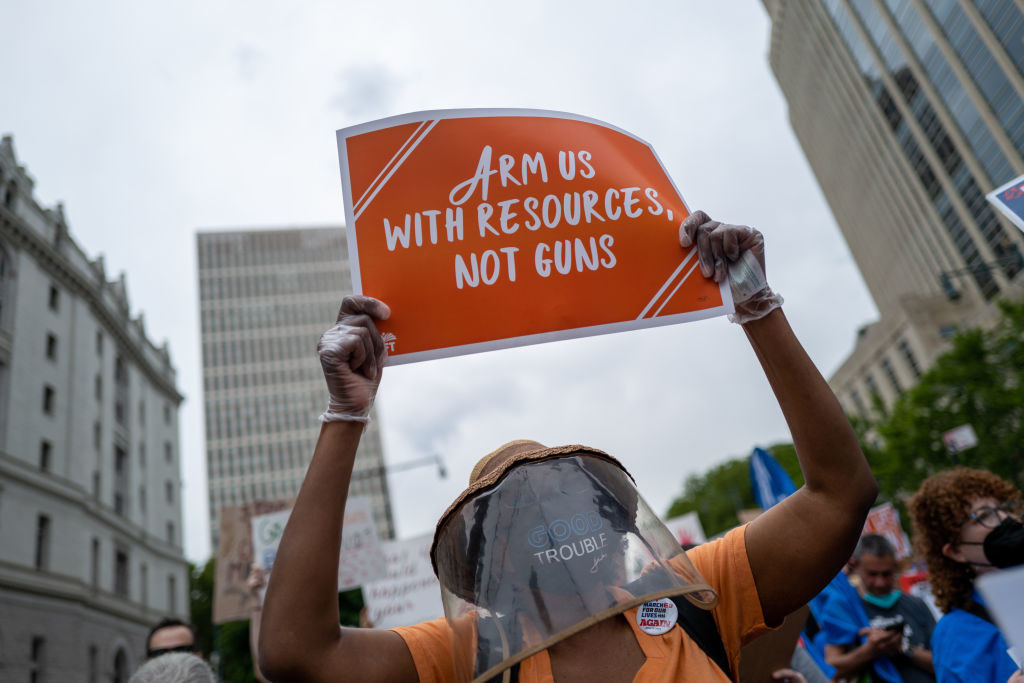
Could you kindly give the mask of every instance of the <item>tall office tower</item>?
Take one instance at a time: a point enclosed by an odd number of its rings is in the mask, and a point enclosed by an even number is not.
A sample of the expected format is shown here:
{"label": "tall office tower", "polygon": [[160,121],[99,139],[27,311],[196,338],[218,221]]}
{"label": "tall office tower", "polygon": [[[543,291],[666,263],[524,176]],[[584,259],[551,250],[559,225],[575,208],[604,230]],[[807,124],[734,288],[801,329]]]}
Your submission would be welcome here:
{"label": "tall office tower", "polygon": [[874,395],[888,405],[934,362],[957,327],[990,325],[996,314],[995,299],[1024,296],[1021,232],[991,209],[983,195],[1024,172],[1024,16],[1021,2],[1009,0],[763,0],[772,21],[770,63],[788,102],[791,123],[879,310],[881,319],[860,329],[854,351],[829,381],[850,414],[867,415]]}
{"label": "tall office tower", "polygon": [[0,680],[125,681],[144,658],[146,631],[165,614],[188,619],[188,568],[183,556],[178,424],[179,393],[167,346],[156,346],[148,339],[141,314],[131,317],[124,275],[108,282],[102,257],[90,260],[70,235],[62,207],[42,208],[33,195],[34,182],[17,160],[9,135],[0,141]]}
{"label": "tall office tower", "polygon": [[[327,391],[315,349],[320,334],[335,321],[342,297],[351,290],[344,228],[313,228],[251,231],[201,232],[197,235],[208,480],[212,538],[216,549],[220,508],[260,500],[290,499],[297,494],[310,459],[319,429],[318,417],[327,405]],[[349,494],[371,496],[381,538],[392,538],[393,529],[380,434],[375,419],[361,440]]]}

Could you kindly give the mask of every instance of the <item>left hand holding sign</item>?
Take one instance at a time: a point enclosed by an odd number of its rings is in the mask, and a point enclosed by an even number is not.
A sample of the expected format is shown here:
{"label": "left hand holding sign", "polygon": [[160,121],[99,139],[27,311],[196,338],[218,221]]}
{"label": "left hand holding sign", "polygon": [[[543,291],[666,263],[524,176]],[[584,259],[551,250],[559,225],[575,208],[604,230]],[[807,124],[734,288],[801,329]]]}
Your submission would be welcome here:
{"label": "left hand holding sign", "polygon": [[743,324],[762,318],[783,303],[782,297],[771,290],[767,283],[765,272],[765,251],[763,234],[748,226],[726,224],[713,220],[705,212],[697,210],[685,219],[679,229],[679,242],[682,247],[689,248],[696,243],[701,271],[704,276],[720,283],[728,278],[734,299],[735,313],[729,317],[734,322]]}
{"label": "left hand holding sign", "polygon": [[320,418],[322,422],[343,421],[368,422],[371,408],[387,357],[387,351],[375,323],[390,317],[390,310],[386,304],[374,298],[363,296],[347,296],[343,301],[336,324],[322,335],[318,343],[318,352],[329,393],[329,406]]}

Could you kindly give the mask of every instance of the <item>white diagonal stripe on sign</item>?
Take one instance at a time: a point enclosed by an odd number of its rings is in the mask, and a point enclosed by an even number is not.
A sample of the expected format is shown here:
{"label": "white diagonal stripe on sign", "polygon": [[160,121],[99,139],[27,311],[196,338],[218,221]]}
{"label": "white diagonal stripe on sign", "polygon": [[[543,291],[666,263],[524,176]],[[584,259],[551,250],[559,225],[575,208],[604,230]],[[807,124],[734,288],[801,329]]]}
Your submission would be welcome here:
{"label": "white diagonal stripe on sign", "polygon": [[664,300],[660,307],[657,309],[651,317],[657,317],[681,286],[688,278],[698,266],[700,264],[695,263],[680,280],[678,284],[673,289]]}
{"label": "white diagonal stripe on sign", "polygon": [[407,158],[422,141],[433,127],[438,123],[439,119],[430,121],[431,122],[388,173],[378,186],[366,200],[362,207],[356,212],[354,218],[358,219],[379,192]]}
{"label": "white diagonal stripe on sign", "polygon": [[355,203],[353,208],[357,210],[377,183],[400,156],[408,145],[412,142],[429,121],[422,121],[394,155],[382,169],[367,188],[359,199]]}
{"label": "white diagonal stripe on sign", "polygon": [[645,318],[647,314],[654,305],[661,297],[662,295],[680,273],[687,263],[693,256],[696,252],[696,249],[692,249],[682,261],[676,269],[663,284],[637,317],[637,320]]}

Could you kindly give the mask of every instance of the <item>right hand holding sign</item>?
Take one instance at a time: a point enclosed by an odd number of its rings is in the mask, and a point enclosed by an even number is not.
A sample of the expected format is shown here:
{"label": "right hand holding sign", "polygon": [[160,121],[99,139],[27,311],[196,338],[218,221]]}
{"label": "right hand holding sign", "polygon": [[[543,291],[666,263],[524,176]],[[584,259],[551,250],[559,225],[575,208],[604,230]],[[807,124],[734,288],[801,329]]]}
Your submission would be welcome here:
{"label": "right hand holding sign", "polygon": [[720,283],[728,277],[733,295],[736,313],[729,318],[734,322],[744,324],[761,318],[782,305],[784,299],[772,291],[766,282],[764,238],[760,232],[748,226],[726,224],[713,220],[705,212],[697,210],[685,219],[679,230],[679,240],[684,249],[696,245],[702,274]]}

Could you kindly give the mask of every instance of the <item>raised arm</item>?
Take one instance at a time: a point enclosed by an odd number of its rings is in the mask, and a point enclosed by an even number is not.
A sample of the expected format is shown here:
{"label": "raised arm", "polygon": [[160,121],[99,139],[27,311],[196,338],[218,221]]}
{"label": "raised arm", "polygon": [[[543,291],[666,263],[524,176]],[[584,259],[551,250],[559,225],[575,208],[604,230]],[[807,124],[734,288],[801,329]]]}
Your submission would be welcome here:
{"label": "raised arm", "polygon": [[819,592],[848,560],[861,531],[867,513],[877,494],[877,485],[851,427],[835,396],[796,338],[780,307],[782,299],[773,294],[764,279],[764,243],[761,234],[750,227],[720,224],[698,210],[680,227],[680,242],[685,248],[696,242],[703,274],[720,282],[731,273],[740,283],[735,321],[741,323],[776,396],[791,433],[805,481],[804,486],[752,522],[746,532],[746,548],[767,624],[775,624]]}
{"label": "raised arm", "polygon": [[337,600],[337,575],[344,509],[357,448],[382,372],[387,353],[373,321],[387,318],[390,312],[383,303],[367,297],[347,297],[342,305],[337,324],[322,335],[318,349],[330,395],[328,410],[320,417],[323,423],[312,459],[284,533],[269,580],[259,637],[259,666],[265,676],[272,681],[341,681],[350,680],[417,681],[415,669],[404,641],[394,632],[340,628]]}

